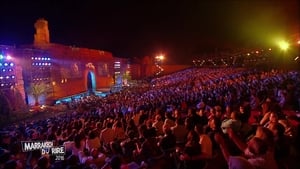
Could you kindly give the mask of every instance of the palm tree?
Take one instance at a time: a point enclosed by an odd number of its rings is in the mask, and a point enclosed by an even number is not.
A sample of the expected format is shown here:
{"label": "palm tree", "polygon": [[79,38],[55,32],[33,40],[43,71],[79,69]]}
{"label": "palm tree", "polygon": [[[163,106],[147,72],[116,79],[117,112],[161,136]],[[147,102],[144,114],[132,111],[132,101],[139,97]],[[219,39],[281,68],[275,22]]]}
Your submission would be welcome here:
{"label": "palm tree", "polygon": [[37,82],[39,83],[31,83],[28,89],[28,93],[32,95],[35,101],[35,106],[38,106],[39,104],[39,97],[44,94],[48,94],[50,90],[50,89],[49,85],[46,84],[42,82]]}
{"label": "palm tree", "polygon": [[127,70],[123,75],[123,80],[122,78],[123,84],[127,85],[131,79],[131,75],[130,74]]}

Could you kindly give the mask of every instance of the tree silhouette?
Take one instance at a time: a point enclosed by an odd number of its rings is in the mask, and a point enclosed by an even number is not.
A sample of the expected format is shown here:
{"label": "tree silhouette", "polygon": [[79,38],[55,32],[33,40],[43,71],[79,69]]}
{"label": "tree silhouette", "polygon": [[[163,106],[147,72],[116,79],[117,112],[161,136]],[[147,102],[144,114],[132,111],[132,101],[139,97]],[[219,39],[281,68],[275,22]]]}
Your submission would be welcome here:
{"label": "tree silhouette", "polygon": [[0,115],[3,115],[8,116],[10,112],[10,106],[8,98],[6,97],[4,93],[0,90]]}
{"label": "tree silhouette", "polygon": [[31,83],[28,89],[28,93],[32,95],[35,101],[35,106],[38,106],[39,104],[39,97],[45,94],[47,95],[50,92],[51,88],[46,84],[42,82],[37,82],[39,83]]}

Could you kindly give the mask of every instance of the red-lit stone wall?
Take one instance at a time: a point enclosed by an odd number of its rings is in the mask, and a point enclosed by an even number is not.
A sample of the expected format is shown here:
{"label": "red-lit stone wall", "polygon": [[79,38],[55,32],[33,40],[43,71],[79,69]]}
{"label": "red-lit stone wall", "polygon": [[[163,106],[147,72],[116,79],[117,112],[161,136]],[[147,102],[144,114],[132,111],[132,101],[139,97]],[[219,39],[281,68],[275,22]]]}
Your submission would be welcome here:
{"label": "red-lit stone wall", "polygon": [[[106,90],[113,85],[113,67],[114,59],[112,53],[106,51],[75,47],[71,46],[67,46],[59,44],[36,44],[32,47],[47,51],[51,55],[52,61],[52,69],[51,74],[53,89],[53,99],[65,97],[87,91],[87,83],[88,73],[91,72],[95,75],[96,90],[99,91]],[[74,65],[79,70],[77,74],[72,73]]]}

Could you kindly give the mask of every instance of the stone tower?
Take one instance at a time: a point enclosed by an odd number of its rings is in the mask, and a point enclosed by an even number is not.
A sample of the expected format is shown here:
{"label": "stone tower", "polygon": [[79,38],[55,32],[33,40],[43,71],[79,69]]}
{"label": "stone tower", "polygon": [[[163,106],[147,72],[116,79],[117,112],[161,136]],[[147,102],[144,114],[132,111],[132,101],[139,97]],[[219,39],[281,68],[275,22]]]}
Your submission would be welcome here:
{"label": "stone tower", "polygon": [[44,44],[48,44],[50,43],[49,32],[48,25],[48,21],[42,18],[36,21],[34,25],[36,32],[34,35],[34,44],[37,45]]}

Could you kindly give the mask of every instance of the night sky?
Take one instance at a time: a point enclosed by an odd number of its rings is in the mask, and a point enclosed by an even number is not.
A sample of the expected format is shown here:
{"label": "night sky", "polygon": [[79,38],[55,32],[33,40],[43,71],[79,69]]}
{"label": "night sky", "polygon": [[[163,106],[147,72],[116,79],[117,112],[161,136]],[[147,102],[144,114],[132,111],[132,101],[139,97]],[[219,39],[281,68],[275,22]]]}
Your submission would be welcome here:
{"label": "night sky", "polygon": [[11,45],[32,44],[35,31],[33,25],[38,18],[44,18],[48,21],[50,33],[50,42],[55,43],[111,51],[115,57],[131,57],[154,56],[158,54],[165,54],[169,63],[180,63],[189,62],[193,58],[202,54],[236,47],[241,48],[271,46],[274,38],[282,37],[287,38],[298,36],[300,16],[299,9],[300,4],[298,0],[182,0],[70,0],[0,0],[0,45]]}

